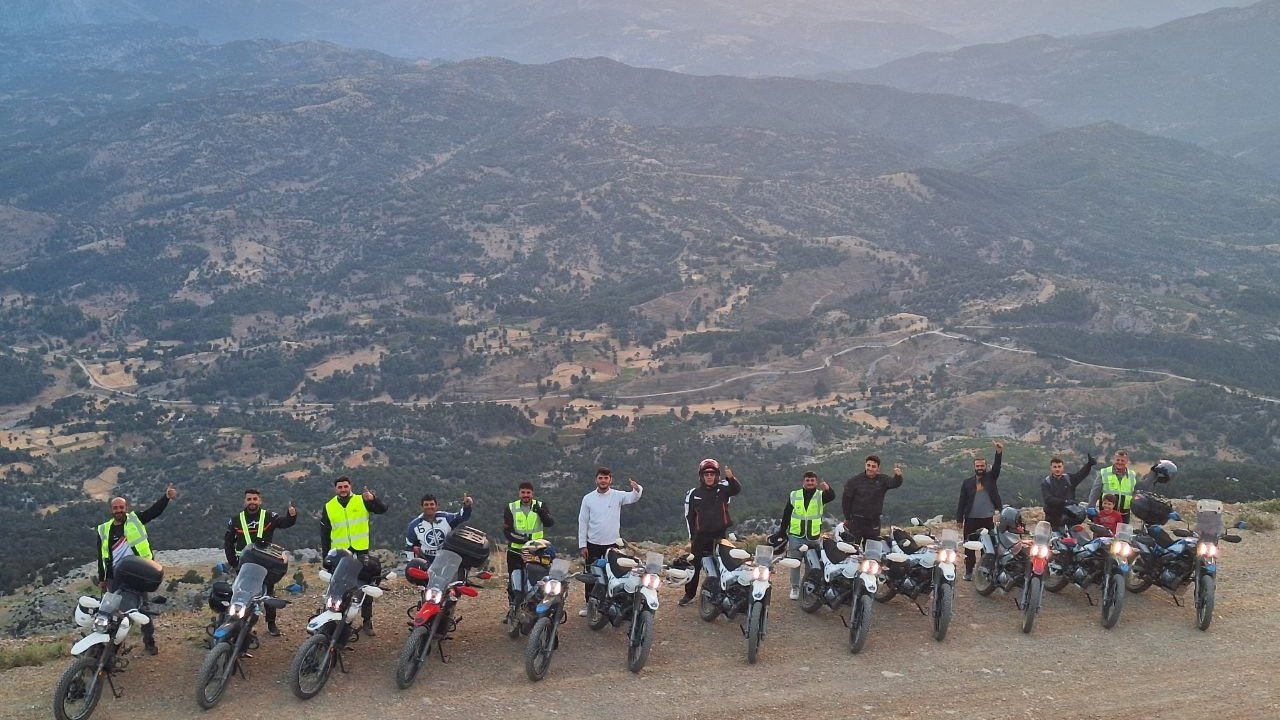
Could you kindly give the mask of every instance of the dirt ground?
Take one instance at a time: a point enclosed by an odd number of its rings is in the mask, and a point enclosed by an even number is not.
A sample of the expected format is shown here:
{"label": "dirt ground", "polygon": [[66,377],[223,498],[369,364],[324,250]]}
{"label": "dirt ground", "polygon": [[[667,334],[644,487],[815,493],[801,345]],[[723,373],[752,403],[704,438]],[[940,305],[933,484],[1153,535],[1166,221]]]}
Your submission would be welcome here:
{"label": "dirt ground", "polygon": [[[615,629],[592,633],[576,615],[582,596],[574,586],[563,643],[544,682],[530,683],[523,674],[523,642],[506,639],[500,621],[506,601],[495,580],[477,599],[463,599],[459,626],[442,665],[434,656],[409,691],[397,691],[393,677],[395,657],[405,637],[404,610],[416,595],[400,581],[376,606],[378,637],[361,639],[347,654],[348,674],[337,673],[318,697],[304,704],[290,694],[285,676],[293,652],[305,636],[302,628],[318,597],[314,591],[280,614],[285,637],[269,639],[248,663],[249,679],[235,679],[220,706],[204,714],[194,704],[194,677],[204,652],[195,642],[203,618],[171,615],[159,618],[160,657],[142,656],[119,678],[123,699],[105,698],[94,717],[104,720],[134,717],[202,717],[218,720],[299,716],[321,719],[359,717],[620,717],[703,719],[744,717],[1013,719],[1050,717],[1080,719],[1221,717],[1242,720],[1280,718],[1280,693],[1272,659],[1280,634],[1270,534],[1246,532],[1243,544],[1224,546],[1214,623],[1206,633],[1194,629],[1192,608],[1176,606],[1159,590],[1129,596],[1120,623],[1108,632],[1077,588],[1046,597],[1032,635],[1023,634],[1010,596],[977,597],[969,583],[959,582],[955,620],[944,643],[931,640],[928,620],[903,598],[874,608],[872,635],[862,653],[850,655],[844,625],[828,610],[809,617],[787,600],[782,573],[775,577],[775,603],[759,663],[748,666],[739,621],[701,622],[694,606],[676,607],[678,589],[664,589],[649,666],[637,675],[625,670],[625,637]],[[50,694],[66,660],[39,667],[0,671],[0,706],[12,720],[50,717]]]}

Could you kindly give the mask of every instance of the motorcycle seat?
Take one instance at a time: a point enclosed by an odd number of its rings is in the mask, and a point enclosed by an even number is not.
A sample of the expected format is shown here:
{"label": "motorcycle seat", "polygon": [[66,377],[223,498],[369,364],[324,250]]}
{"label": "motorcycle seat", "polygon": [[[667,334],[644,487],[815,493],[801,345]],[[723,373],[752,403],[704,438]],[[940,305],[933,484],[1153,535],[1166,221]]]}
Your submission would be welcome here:
{"label": "motorcycle seat", "polygon": [[1148,535],[1163,548],[1169,548],[1179,541],[1179,538],[1173,536],[1161,525],[1150,525],[1145,528]]}
{"label": "motorcycle seat", "polygon": [[1015,533],[1007,531],[1002,531],[998,533],[1000,543],[1007,549],[1012,549],[1020,543],[1021,537]]}
{"label": "motorcycle seat", "polygon": [[741,567],[744,561],[733,558],[730,554],[732,547],[721,544],[717,546],[718,557],[721,563],[726,570],[731,572]]}
{"label": "motorcycle seat", "polygon": [[534,585],[540,580],[546,577],[549,571],[547,567],[539,563],[526,563],[524,566],[524,571],[526,583],[530,586]]}
{"label": "motorcycle seat", "polygon": [[843,561],[848,557],[847,554],[838,549],[836,541],[831,538],[822,538],[822,549],[827,558],[833,563],[839,563]]}
{"label": "motorcycle seat", "polygon": [[618,559],[622,557],[631,557],[622,553],[611,550],[607,552],[610,573],[616,578],[620,578],[630,574],[631,570],[622,566],[618,563]]}

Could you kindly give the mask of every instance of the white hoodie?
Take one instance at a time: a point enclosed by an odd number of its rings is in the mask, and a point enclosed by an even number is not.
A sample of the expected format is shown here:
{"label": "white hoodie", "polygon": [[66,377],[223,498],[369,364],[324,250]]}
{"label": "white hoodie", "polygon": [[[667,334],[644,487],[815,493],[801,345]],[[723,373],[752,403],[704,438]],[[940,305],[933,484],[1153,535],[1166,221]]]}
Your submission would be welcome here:
{"label": "white hoodie", "polygon": [[636,491],[622,491],[612,488],[603,494],[594,489],[583,497],[578,518],[578,549],[586,548],[588,543],[599,545],[611,544],[620,537],[620,510],[623,505],[635,503],[640,499],[643,489],[637,482]]}

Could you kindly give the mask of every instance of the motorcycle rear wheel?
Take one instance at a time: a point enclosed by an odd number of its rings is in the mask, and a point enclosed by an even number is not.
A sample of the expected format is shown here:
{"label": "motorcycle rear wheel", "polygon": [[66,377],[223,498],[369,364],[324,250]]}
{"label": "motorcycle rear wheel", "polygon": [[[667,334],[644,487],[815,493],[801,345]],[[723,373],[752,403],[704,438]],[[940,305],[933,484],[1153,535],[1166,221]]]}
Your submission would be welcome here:
{"label": "motorcycle rear wheel", "polygon": [[1022,631],[1025,635],[1031,632],[1041,602],[1043,586],[1043,577],[1032,575],[1025,581],[1029,584],[1023,596],[1022,619]]}
{"label": "motorcycle rear wheel", "polygon": [[555,648],[552,639],[553,617],[541,617],[534,625],[529,635],[525,650],[525,672],[530,681],[537,682],[545,677],[550,665]]}
{"label": "motorcycle rear wheel", "polygon": [[975,591],[982,596],[990,596],[995,590],[997,586],[995,580],[996,570],[994,554],[984,553],[978,563],[973,581]]}
{"label": "motorcycle rear wheel", "polygon": [[586,605],[587,611],[587,620],[589,628],[594,631],[599,630],[609,623],[609,617],[600,607],[600,603],[604,601],[593,598],[588,600]]}
{"label": "motorcycle rear wheel", "polygon": [[320,692],[326,683],[331,671],[333,662],[332,637],[321,633],[309,637],[297,650],[290,668],[289,677],[290,686],[295,696],[302,700],[308,700]]}
{"label": "motorcycle rear wheel", "polygon": [[945,639],[954,611],[954,585],[949,582],[939,582],[934,589],[933,630],[933,636],[936,641],[941,641]]}
{"label": "motorcycle rear wheel", "polygon": [[518,638],[520,634],[520,621],[522,614],[522,606],[517,602],[511,604],[507,614],[505,632],[508,637],[512,639]]}
{"label": "motorcycle rear wheel", "polygon": [[1153,580],[1149,575],[1146,566],[1146,561],[1140,555],[1135,557],[1132,563],[1129,574],[1126,576],[1125,585],[1128,592],[1139,594],[1148,589],[1152,584]]}
{"label": "motorcycle rear wheel", "polygon": [[746,630],[747,652],[747,660],[749,664],[755,664],[758,659],[759,646],[762,639],[765,610],[765,604],[759,600],[752,603],[748,613]]}
{"label": "motorcycle rear wheel", "polygon": [[849,634],[850,652],[856,654],[862,650],[869,635],[872,609],[872,596],[864,593],[859,593],[851,608],[849,627]]}
{"label": "motorcycle rear wheel", "polygon": [[815,612],[823,606],[820,591],[822,584],[822,571],[818,568],[810,568],[802,579],[800,587],[800,595],[798,603],[801,610],[810,614]]}
{"label": "motorcycle rear wheel", "polygon": [[202,709],[211,709],[219,702],[228,685],[235,666],[232,644],[219,640],[206,655],[197,674],[196,687],[196,700]]}
{"label": "motorcycle rear wheel", "polygon": [[1049,569],[1046,569],[1046,579],[1044,582],[1044,589],[1052,593],[1057,593],[1064,589],[1069,584],[1070,580],[1068,576],[1060,574]]}
{"label": "motorcycle rear wheel", "polygon": [[1215,603],[1216,579],[1213,575],[1201,574],[1197,581],[1195,597],[1196,619],[1196,627],[1201,631],[1207,630],[1211,623]]}
{"label": "motorcycle rear wheel", "polygon": [[896,586],[891,580],[886,580],[879,583],[874,596],[875,601],[881,603],[886,603],[893,599],[899,593]]}
{"label": "motorcycle rear wheel", "polygon": [[654,612],[647,610],[642,610],[636,620],[635,632],[637,637],[630,639],[627,667],[633,673],[639,672],[646,664],[654,639]]}
{"label": "motorcycle rear wheel", "polygon": [[708,592],[704,590],[699,594],[699,615],[701,619],[707,622],[714,622],[720,613],[720,609],[718,605]]}
{"label": "motorcycle rear wheel", "polygon": [[1124,606],[1125,594],[1125,586],[1123,574],[1117,571],[1112,571],[1105,581],[1101,606],[1102,613],[1101,624],[1106,629],[1111,629],[1118,621]]}
{"label": "motorcycle rear wheel", "polygon": [[97,676],[99,658],[95,655],[76,657],[68,668],[60,677],[55,687],[53,698],[53,708],[55,720],[85,720],[92,714],[100,699],[105,678]]}

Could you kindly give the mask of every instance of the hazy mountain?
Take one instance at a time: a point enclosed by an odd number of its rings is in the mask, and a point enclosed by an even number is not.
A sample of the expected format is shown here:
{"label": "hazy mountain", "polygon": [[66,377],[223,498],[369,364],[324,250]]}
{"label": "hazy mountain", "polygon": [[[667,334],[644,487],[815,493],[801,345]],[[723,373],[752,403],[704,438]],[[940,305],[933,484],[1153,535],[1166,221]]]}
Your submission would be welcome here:
{"label": "hazy mountain", "polygon": [[1268,0],[1245,8],[1221,10],[1175,21],[1147,30],[1121,32],[1099,37],[1030,37],[1004,44],[972,47],[946,54],[922,55],[847,76],[865,82],[879,82],[919,92],[949,92],[1016,104],[1059,124],[1074,125],[1110,120],[1146,131],[1201,143],[1279,170],[1266,151],[1246,139],[1259,133],[1264,136],[1280,126],[1280,65],[1280,1]]}
{"label": "hazy mountain", "polygon": [[799,0],[782,4],[760,0],[660,0],[656,2],[622,3],[606,0],[488,0],[462,3],[451,0],[332,0],[321,3],[304,0],[14,0],[0,19],[0,26],[18,30],[79,23],[157,22],[195,28],[205,37],[217,41],[263,38],[323,40],[402,56],[454,59],[494,55],[532,64],[570,57],[605,56],[628,64],[700,74],[781,75],[816,73],[871,66],[924,51],[950,49],[968,42],[1001,40],[1033,33],[1078,33],[1148,25],[1228,4],[1230,0],[1132,0],[1122,3],[1099,0],[857,0]]}

